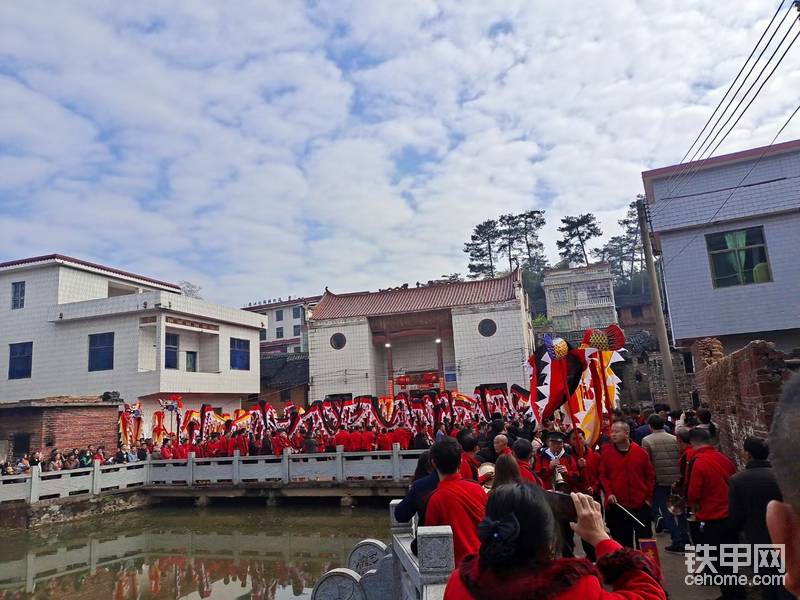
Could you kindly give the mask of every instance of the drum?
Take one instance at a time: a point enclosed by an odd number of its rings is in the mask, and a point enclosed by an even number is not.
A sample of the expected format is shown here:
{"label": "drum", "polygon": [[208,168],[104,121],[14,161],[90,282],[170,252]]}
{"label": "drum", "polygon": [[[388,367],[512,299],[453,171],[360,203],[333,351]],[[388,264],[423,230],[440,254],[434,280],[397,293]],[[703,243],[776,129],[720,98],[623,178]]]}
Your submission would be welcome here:
{"label": "drum", "polygon": [[485,475],[490,475],[490,477],[486,477],[484,482],[482,486],[487,493],[491,490],[492,486],[495,469],[495,464],[487,462],[482,464],[478,468],[478,474],[479,480],[483,480]]}

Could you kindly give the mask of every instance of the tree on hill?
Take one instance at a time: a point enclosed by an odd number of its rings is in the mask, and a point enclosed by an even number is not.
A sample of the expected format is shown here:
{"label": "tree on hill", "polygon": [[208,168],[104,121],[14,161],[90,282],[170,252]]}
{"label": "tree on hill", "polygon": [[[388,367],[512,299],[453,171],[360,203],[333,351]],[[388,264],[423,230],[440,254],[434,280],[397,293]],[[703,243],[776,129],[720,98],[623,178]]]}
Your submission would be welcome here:
{"label": "tree on hill", "polygon": [[469,272],[468,277],[474,279],[485,277],[494,277],[496,272],[496,259],[500,242],[500,235],[497,220],[489,219],[475,226],[469,242],[465,244],[464,251],[469,257],[468,268]]}
{"label": "tree on hill", "polygon": [[566,216],[561,219],[562,225],[557,230],[563,234],[563,239],[556,241],[560,256],[572,264],[578,264],[582,262],[587,266],[589,262],[587,248],[588,240],[601,236],[602,232],[594,214],[587,213],[576,216]]}

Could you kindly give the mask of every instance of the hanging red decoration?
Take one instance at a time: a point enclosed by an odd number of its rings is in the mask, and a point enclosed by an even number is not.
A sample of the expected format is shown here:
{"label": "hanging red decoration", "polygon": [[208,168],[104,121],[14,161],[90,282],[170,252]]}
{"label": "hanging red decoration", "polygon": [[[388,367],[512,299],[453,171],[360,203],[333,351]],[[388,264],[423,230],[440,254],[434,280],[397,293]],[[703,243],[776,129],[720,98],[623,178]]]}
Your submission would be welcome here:
{"label": "hanging red decoration", "polygon": [[397,385],[404,386],[408,386],[410,383],[410,377],[407,375],[401,375],[396,378],[395,381]]}

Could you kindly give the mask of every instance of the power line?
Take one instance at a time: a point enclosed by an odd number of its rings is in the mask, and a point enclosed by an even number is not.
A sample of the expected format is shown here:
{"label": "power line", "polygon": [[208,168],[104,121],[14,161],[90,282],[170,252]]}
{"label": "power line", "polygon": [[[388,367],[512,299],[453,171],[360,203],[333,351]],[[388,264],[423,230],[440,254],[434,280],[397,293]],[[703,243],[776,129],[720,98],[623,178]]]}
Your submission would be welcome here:
{"label": "power line", "polygon": [[669,259],[666,263],[667,266],[680,256],[700,235],[705,227],[714,220],[735,193],[742,185],[742,184],[758,165],[766,154],[767,150],[772,146],[781,134],[800,110],[799,104],[790,115],[773,138],[769,145],[765,147],[757,159],[735,187],[707,221],[701,226],[699,231],[683,246],[679,252]]}
{"label": "power line", "polygon": [[[728,105],[719,116],[703,142],[690,160],[695,161],[699,153],[700,161],[686,163],[683,169],[671,176],[667,183],[677,176],[677,181],[668,191],[661,204],[655,207],[650,214],[651,218],[664,210],[675,197],[674,193],[676,189],[686,185],[727,138],[755,100],[765,85],[769,81],[788,52],[799,37],[795,36],[786,48],[777,63],[761,83],[756,92],[739,115],[734,123],[708,154],[704,156],[737,112],[777,54],[794,27],[797,19],[793,18],[791,23],[780,41],[756,77],[742,96],[719,130],[714,134],[718,124],[724,117],[733,101],[746,82],[755,66],[769,46],[772,40],[782,26],[783,22],[779,24],[753,65],[731,99]],[[800,0],[796,0],[788,7],[787,16],[793,7],[800,9]]]}
{"label": "power line", "polygon": [[[746,60],[742,65],[739,71],[722,98],[703,127],[682,158],[679,164],[683,163],[689,155],[692,149],[706,130],[719,109],[725,101],[728,96],[747,65],[755,53],[758,47],[780,11],[785,1],[781,0],[773,16]],[[746,77],[747,78],[758,60],[758,58]],[[769,41],[762,52],[769,46]]]}

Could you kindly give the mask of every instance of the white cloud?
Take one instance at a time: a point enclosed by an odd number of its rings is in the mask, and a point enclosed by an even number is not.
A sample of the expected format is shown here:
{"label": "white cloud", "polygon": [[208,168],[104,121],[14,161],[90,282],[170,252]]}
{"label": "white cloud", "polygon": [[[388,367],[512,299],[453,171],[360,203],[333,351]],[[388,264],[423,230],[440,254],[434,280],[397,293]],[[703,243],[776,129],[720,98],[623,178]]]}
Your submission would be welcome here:
{"label": "white cloud", "polygon": [[[605,0],[588,8],[555,1],[318,1],[304,4],[259,2],[24,3],[0,3],[0,248],[0,259],[50,252],[73,254],[165,279],[195,281],[207,297],[236,305],[267,297],[384,287],[466,270],[461,248],[475,222],[511,211],[545,208],[549,220],[542,237],[554,257],[557,221],[564,214],[596,212],[608,237],[641,187],[640,170],[677,162],[716,104],[772,14],[757,2],[731,8],[708,0]],[[720,152],[768,143],[795,103],[800,76],[795,49]],[[800,121],[784,134],[784,140],[800,135]]]}

